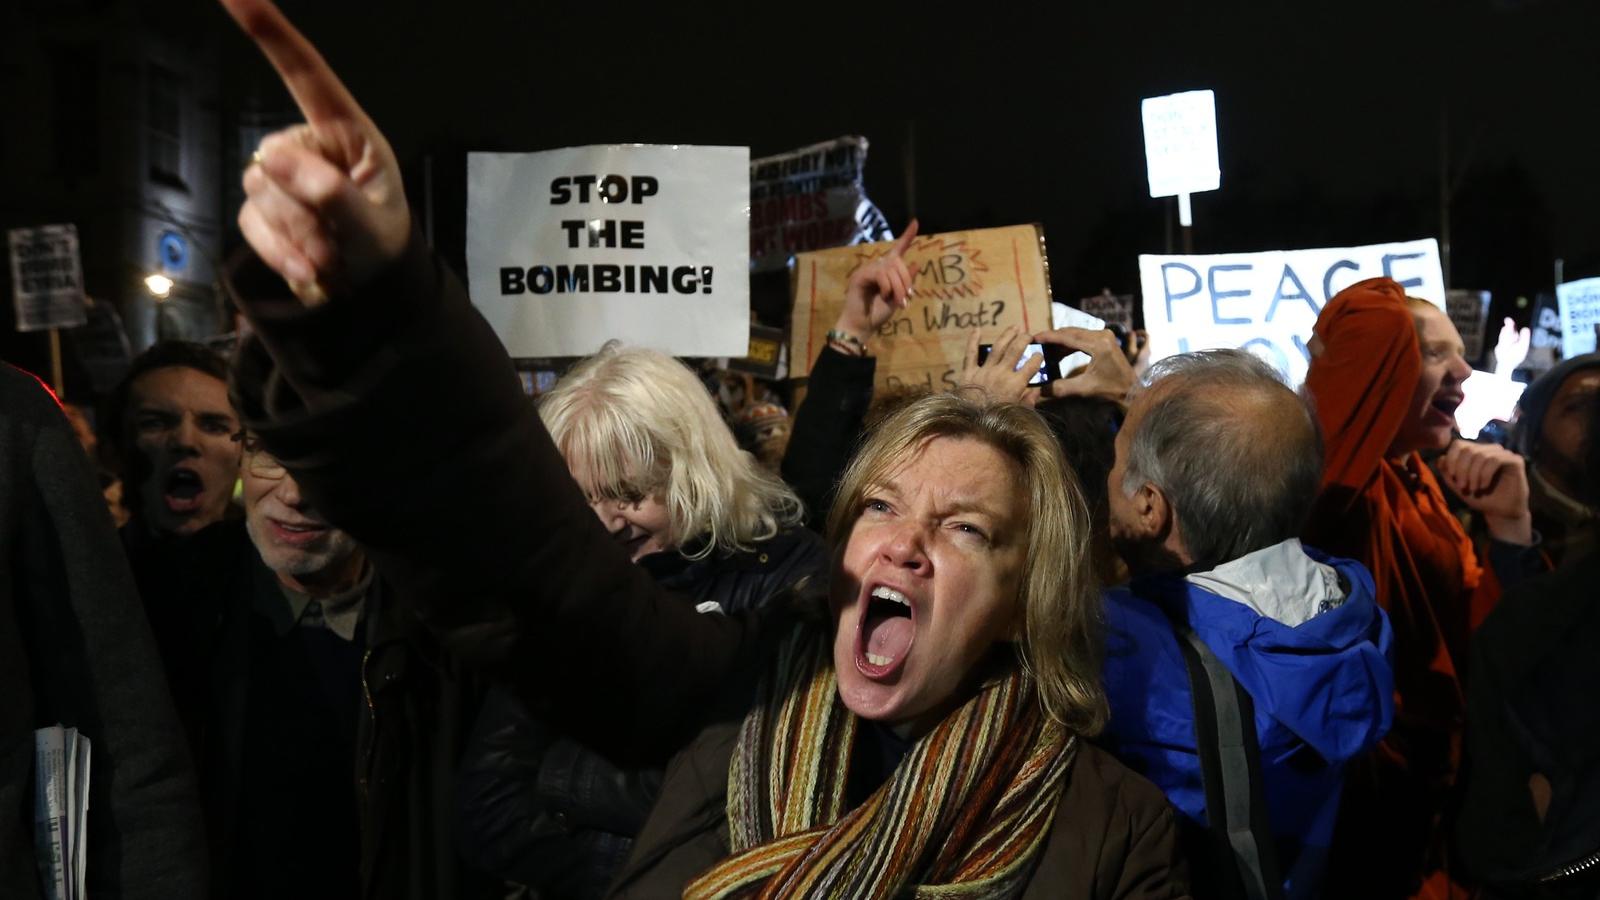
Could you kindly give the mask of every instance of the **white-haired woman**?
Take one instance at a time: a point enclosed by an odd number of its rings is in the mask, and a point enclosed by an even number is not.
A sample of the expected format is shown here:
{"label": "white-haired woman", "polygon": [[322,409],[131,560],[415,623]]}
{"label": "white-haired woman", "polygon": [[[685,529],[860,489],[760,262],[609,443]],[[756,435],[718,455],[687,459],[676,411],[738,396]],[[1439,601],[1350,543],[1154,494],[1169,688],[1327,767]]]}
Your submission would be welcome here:
{"label": "white-haired woman", "polygon": [[[391,150],[320,57],[266,0],[227,0],[230,10],[278,68],[310,121],[301,131],[263,142],[262,174],[248,178],[242,230],[264,263],[285,278],[295,299],[244,291],[240,299],[278,363],[267,390],[242,399],[244,417],[317,505],[372,549],[373,560],[453,652],[492,671],[555,721],[620,761],[671,755],[663,790],[610,894],[621,897],[741,897],[1162,898],[1186,896],[1172,813],[1159,792],[1083,740],[1104,723],[1084,501],[1046,427],[1031,410],[940,395],[913,402],[880,424],[848,469],[829,523],[835,549],[826,605],[776,604],[740,615],[699,615],[654,582],[600,526],[544,425],[528,411],[496,337],[413,231]],[[399,509],[376,489],[391,471],[417,472],[417,487]]]}
{"label": "white-haired woman", "polygon": [[[540,416],[588,503],[611,538],[661,585],[701,612],[736,613],[757,608],[805,580],[825,574],[828,561],[819,537],[798,525],[801,503],[787,486],[739,448],[702,383],[686,365],[659,351],[611,344],[573,367],[539,403]],[[621,866],[660,789],[662,771],[657,765],[620,766],[527,711],[508,691],[495,688],[486,698],[460,771],[457,820],[467,861],[479,870],[534,889],[543,900],[581,900],[600,897]]]}

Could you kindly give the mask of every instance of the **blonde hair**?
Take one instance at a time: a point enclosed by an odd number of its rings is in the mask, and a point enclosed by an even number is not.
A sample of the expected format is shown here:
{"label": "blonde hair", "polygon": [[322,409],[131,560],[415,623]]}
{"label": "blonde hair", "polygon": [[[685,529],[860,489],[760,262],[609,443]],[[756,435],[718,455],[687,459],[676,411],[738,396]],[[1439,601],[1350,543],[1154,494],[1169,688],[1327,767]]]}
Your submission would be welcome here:
{"label": "blonde hair", "polygon": [[1038,414],[1020,405],[994,402],[977,393],[933,395],[914,400],[894,411],[878,426],[845,471],[828,522],[829,541],[838,549],[847,540],[869,490],[885,481],[929,440],[942,437],[981,441],[1016,463],[1026,500],[1027,548],[1017,601],[1024,613],[1024,635],[1017,652],[1024,671],[1034,679],[1043,709],[1052,719],[1088,737],[1100,732],[1109,714],[1101,682],[1101,603],[1090,555],[1090,517],[1084,496],[1051,431]]}
{"label": "blonde hair", "polygon": [[665,354],[644,348],[622,348],[614,340],[570,370],[539,403],[541,417],[569,466],[584,473],[583,491],[591,498],[622,499],[658,498],[668,510],[670,543],[686,557],[699,560],[715,552],[744,551],[799,522],[803,505],[793,491],[740,449],[703,384],[684,364]]}

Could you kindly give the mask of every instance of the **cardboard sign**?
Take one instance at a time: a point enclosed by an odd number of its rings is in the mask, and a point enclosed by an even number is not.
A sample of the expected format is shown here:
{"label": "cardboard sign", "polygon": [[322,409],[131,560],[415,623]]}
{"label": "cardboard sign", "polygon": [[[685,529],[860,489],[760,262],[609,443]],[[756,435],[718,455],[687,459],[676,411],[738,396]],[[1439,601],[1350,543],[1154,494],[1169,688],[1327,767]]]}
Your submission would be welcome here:
{"label": "cardboard sign", "polygon": [[1596,326],[1600,324],[1600,277],[1565,283],[1558,286],[1557,291],[1562,339],[1562,352],[1564,359],[1596,351]]}
{"label": "cardboard sign", "polygon": [[610,145],[521,154],[468,153],[467,265],[472,298],[514,358],[590,355],[610,338],[683,356],[741,356],[748,347],[749,305],[748,148]]}
{"label": "cardboard sign", "polygon": [[1143,99],[1141,107],[1150,196],[1155,198],[1216,190],[1221,186],[1214,91],[1201,90]]}
{"label": "cardboard sign", "polygon": [[[968,336],[975,328],[988,343],[1006,327],[1015,325],[1032,334],[1051,327],[1050,291],[1042,230],[1036,224],[1010,227],[918,236],[906,251],[905,260],[913,274],[914,297],[909,306],[884,324],[872,339],[872,350],[877,359],[876,384],[882,388],[922,384],[936,391],[956,387]],[[794,376],[807,376],[842,308],[848,279],[856,269],[883,256],[893,246],[888,241],[872,244],[799,254],[795,260],[795,296],[790,333],[790,357]]]}
{"label": "cardboard sign", "polygon": [[750,161],[750,251],[752,272],[784,270],[794,253],[890,239],[892,235],[887,220],[865,195],[863,174],[869,141],[862,137],[843,137],[785,153]]}
{"label": "cardboard sign", "polygon": [[1397,280],[1408,293],[1444,307],[1445,294],[1435,239],[1358,247],[1199,256],[1139,256],[1145,326],[1149,333],[1151,360],[1199,349],[1242,348],[1251,350],[1279,369],[1296,386],[1304,380],[1310,357],[1308,346],[1316,319],[1329,298],[1348,285],[1370,277],[1385,276]]}
{"label": "cardboard sign", "polygon": [[1487,327],[1487,320],[1491,299],[1491,292],[1456,289],[1447,290],[1446,301],[1446,311],[1461,337],[1466,351],[1465,358],[1470,361],[1478,361],[1483,353]]}
{"label": "cardboard sign", "polygon": [[76,225],[63,224],[9,230],[8,235],[17,331],[28,332],[80,326],[88,321]]}

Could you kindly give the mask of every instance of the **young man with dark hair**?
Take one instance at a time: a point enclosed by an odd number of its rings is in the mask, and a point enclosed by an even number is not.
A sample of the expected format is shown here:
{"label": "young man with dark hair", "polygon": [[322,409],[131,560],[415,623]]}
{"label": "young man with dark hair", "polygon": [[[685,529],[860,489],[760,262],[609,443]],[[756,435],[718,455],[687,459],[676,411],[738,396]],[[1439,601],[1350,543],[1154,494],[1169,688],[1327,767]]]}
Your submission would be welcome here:
{"label": "young man with dark hair", "polygon": [[124,486],[124,499],[134,534],[124,535],[131,545],[142,539],[189,535],[226,517],[238,474],[239,448],[232,438],[239,424],[227,394],[227,361],[200,343],[168,341],[156,344],[135,358],[127,374],[108,398],[102,429],[104,439],[114,449]]}

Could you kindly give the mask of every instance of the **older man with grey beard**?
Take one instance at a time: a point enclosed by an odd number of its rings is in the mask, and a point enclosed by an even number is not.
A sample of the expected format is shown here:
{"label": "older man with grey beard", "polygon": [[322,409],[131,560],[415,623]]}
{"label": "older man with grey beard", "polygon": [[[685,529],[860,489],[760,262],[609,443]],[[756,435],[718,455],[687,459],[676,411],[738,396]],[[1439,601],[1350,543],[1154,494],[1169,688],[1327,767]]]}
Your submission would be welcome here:
{"label": "older man with grey beard", "polygon": [[1121,760],[1159,785],[1183,817],[1183,839],[1195,873],[1195,897],[1311,898],[1319,894],[1346,761],[1374,745],[1391,724],[1390,627],[1374,601],[1371,577],[1361,565],[1302,546],[1297,537],[1321,481],[1321,441],[1312,411],[1269,367],[1245,351],[1215,350],[1172,357],[1154,364],[1143,388],[1135,391],[1115,445],[1115,464],[1108,476],[1110,536],[1134,577],[1129,585],[1106,593],[1107,647],[1105,678],[1112,719],[1103,740]]}
{"label": "older man with grey beard", "polygon": [[[367,562],[363,549],[306,501],[293,477],[246,431],[233,436],[240,446],[244,522],[224,522],[198,532],[171,562],[159,583],[145,583],[186,614],[159,639],[197,761],[212,844],[214,893],[234,897],[488,897],[457,865],[450,811],[435,804],[449,796],[460,751],[482,698],[482,684],[442,651],[414,617],[390,602],[390,589]],[[246,345],[235,379],[249,379],[258,348]]]}

